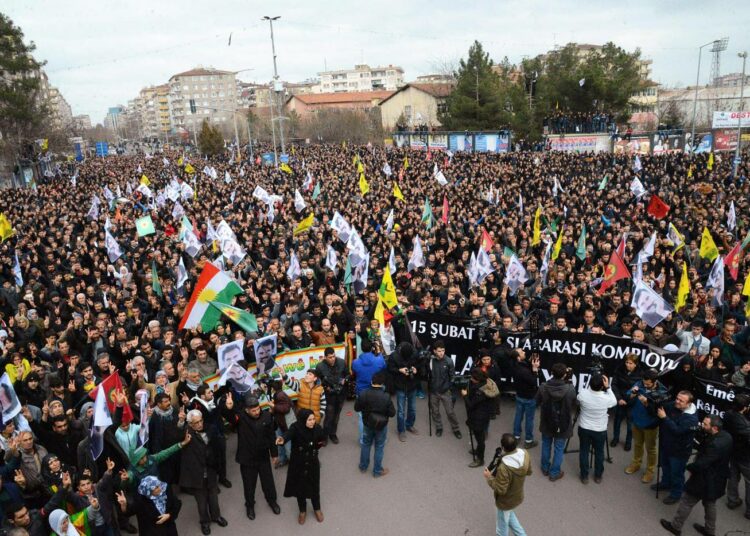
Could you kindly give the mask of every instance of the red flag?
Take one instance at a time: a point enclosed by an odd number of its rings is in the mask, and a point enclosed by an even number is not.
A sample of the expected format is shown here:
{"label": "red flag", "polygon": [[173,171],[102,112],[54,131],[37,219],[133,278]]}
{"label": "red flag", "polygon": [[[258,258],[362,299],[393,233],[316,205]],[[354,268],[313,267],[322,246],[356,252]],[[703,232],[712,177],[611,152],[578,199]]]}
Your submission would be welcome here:
{"label": "red flag", "polygon": [[739,264],[741,259],[741,255],[740,254],[742,250],[741,246],[741,242],[737,242],[737,243],[727,255],[724,260],[724,264],[728,269],[732,279],[736,281],[738,277]]}
{"label": "red flag", "polygon": [[618,252],[613,252],[610,258],[610,260],[605,269],[603,280],[596,294],[600,296],[618,280],[630,277],[630,274],[623,261],[617,253]]}
{"label": "red flag", "polygon": [[431,161],[432,159],[432,155],[430,150],[428,149],[426,157],[426,161]]}
{"label": "red flag", "polygon": [[398,176],[400,182],[403,179],[404,171],[402,167],[399,171],[399,175]]}
{"label": "red flag", "polygon": [[491,250],[494,245],[490,235],[489,234],[486,229],[483,229],[483,231],[481,241],[481,246],[487,253]]}
{"label": "red flag", "polygon": [[622,234],[621,240],[616,249],[616,252],[620,259],[624,259],[625,255],[626,246],[627,232],[626,232]]}
{"label": "red flag", "polygon": [[443,205],[442,210],[442,215],[441,219],[443,223],[447,225],[448,223],[449,204],[446,195],[444,195]]}
{"label": "red flag", "polygon": [[450,166],[450,162],[448,157],[444,157],[444,161],[443,168],[446,168]]}
{"label": "red flag", "polygon": [[[107,406],[111,414],[114,414],[116,407],[114,396],[115,391],[123,389],[119,374],[115,371],[105,378],[100,384],[103,388],[106,395]],[[133,419],[133,413],[128,403],[123,408],[122,423],[130,423]],[[93,400],[95,400],[98,389],[94,389],[89,393],[89,397]]]}
{"label": "red flag", "polygon": [[657,219],[662,219],[669,213],[670,207],[656,195],[652,195],[649,203],[647,209],[647,213],[651,215]]}
{"label": "red flag", "polygon": [[262,164],[261,163],[261,158],[262,157],[258,156],[255,161],[256,165]]}

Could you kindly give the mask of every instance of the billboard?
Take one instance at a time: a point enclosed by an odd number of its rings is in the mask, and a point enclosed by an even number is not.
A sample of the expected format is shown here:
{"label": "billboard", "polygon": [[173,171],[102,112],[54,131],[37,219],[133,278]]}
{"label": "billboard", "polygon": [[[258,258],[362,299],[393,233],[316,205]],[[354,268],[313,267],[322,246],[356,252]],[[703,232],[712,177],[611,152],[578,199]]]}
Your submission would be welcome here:
{"label": "billboard", "polygon": [[685,143],[685,136],[681,134],[661,134],[657,132],[652,137],[652,147],[653,145],[652,153],[655,155],[670,153],[683,152]]}
{"label": "billboard", "polygon": [[733,129],[721,129],[713,131],[713,151],[735,151],[737,147],[737,131]]}
{"label": "billboard", "polygon": [[451,151],[463,151],[472,152],[473,150],[472,136],[464,134],[449,134],[449,147]]}
{"label": "billboard", "polygon": [[738,120],[740,123],[740,128],[750,128],[750,111],[741,111],[743,112],[736,111],[732,112],[726,111],[719,111],[713,113],[712,129],[729,128],[738,128]]}
{"label": "billboard", "polygon": [[616,142],[614,148],[614,152],[618,154],[632,154],[630,155],[639,154],[644,155],[650,153],[651,144],[649,136],[634,136],[629,140],[621,139]]}
{"label": "billboard", "polygon": [[426,133],[415,133],[410,135],[410,145],[411,149],[420,150],[427,150],[428,134]]}
{"label": "billboard", "polygon": [[550,150],[555,151],[580,153],[585,152],[604,152],[609,151],[610,143],[610,136],[606,135],[570,135],[550,137],[549,140]]}
{"label": "billboard", "polygon": [[430,149],[435,150],[448,150],[448,138],[447,134],[429,134],[429,145]]}

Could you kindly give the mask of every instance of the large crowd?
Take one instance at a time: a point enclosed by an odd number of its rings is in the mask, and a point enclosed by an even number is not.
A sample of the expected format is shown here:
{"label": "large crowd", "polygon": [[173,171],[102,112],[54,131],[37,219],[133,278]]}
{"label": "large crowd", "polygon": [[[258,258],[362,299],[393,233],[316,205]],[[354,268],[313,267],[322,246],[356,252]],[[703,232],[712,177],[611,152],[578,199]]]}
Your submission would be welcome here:
{"label": "large crowd", "polygon": [[[305,522],[307,498],[322,523],[317,450],[327,443],[338,443],[337,424],[351,378],[349,369],[332,353],[300,381],[283,378],[300,396],[293,403],[278,380],[264,383],[261,391],[239,394],[229,384],[214,391],[202,380],[218,372],[217,347],[245,336],[244,364],[255,363],[253,340],[274,333],[289,350],[341,342],[359,349],[353,367],[363,447],[360,470],[368,470],[370,447],[375,446],[375,477],[388,474],[382,460],[388,417],[395,417],[400,441],[414,433],[414,398],[429,370],[433,416],[444,406],[452,432],[461,437],[450,394],[467,397],[476,468],[484,465],[484,430],[496,411],[500,372],[515,377],[517,416],[509,446],[535,447],[533,412],[555,386],[539,388],[538,365],[501,344],[503,333],[525,330],[531,309],[544,305],[550,328],[631,337],[663,348],[673,345],[686,353],[679,391],[691,392],[694,376],[740,386],[750,383],[750,329],[747,325],[750,261],[746,247],[737,258],[736,277],[727,269],[722,302],[706,284],[713,263],[700,255],[701,234],[708,228],[723,256],[750,232],[750,160],[745,156],[735,176],[728,156],[671,154],[633,159],[626,155],[513,152],[508,154],[436,153],[347,144],[294,147],[288,165],[275,167],[231,150],[209,159],[175,150],[91,159],[27,188],[1,191],[0,210],[14,230],[0,248],[0,345],[6,376],[22,407],[0,428],[0,445],[4,452],[0,509],[4,530],[41,534],[177,534],[176,522],[185,492],[194,495],[204,535],[227,524],[220,511],[217,486],[231,487],[227,465],[240,464],[247,517],[254,520],[257,479],[272,512],[280,513],[271,467],[289,465],[284,495],[298,498],[300,524]],[[383,274],[389,267],[391,247],[395,254],[393,323],[410,310],[474,317],[500,334],[474,369],[467,389],[456,394],[448,366],[422,364],[409,344],[384,353],[382,327],[375,317]],[[233,305],[256,316],[257,331],[246,331],[227,318],[213,331],[178,328],[200,274],[209,261],[222,266],[243,290]],[[637,410],[639,382],[655,382],[651,372],[623,362],[621,377],[611,378],[618,445],[620,422],[626,422],[625,449],[638,451],[626,473],[638,472],[646,448],[645,482],[651,482],[656,461],[654,414]],[[656,243],[639,276],[671,305],[675,303],[685,266],[690,286],[687,304],[651,329],[630,306],[632,279],[622,279],[599,296],[596,291],[613,252],[625,236],[623,261],[631,268],[655,231]],[[366,284],[347,282],[347,246],[330,224],[336,211],[357,231],[367,251]],[[94,391],[111,376],[120,376],[112,397],[112,423],[103,433],[103,452],[92,456]],[[226,222],[248,255],[234,264],[209,236],[208,223]],[[493,271],[475,286],[469,278],[470,258],[481,246],[487,249]],[[528,279],[515,293],[504,280],[511,254],[524,266]],[[162,193],[170,184],[189,185],[192,195],[181,197],[184,217]],[[547,458],[560,452],[558,430],[541,429]],[[669,206],[668,215],[658,220],[646,211],[650,198],[656,194]],[[580,118],[583,133],[606,129],[607,117]],[[150,214],[156,233],[140,237],[135,220]],[[234,460],[226,452],[226,427],[240,435]],[[561,478],[561,460],[545,461],[541,469],[553,479]],[[203,246],[193,257],[187,250],[183,232],[192,232]],[[559,255],[543,269],[546,248],[561,237]],[[419,236],[424,252],[423,266],[408,266]],[[397,409],[379,393],[382,385],[397,393]],[[541,207],[541,241],[533,246],[537,207]],[[671,223],[685,240],[681,248],[667,237]],[[115,260],[108,255],[107,234],[122,248]],[[314,225],[296,236],[293,231],[312,212]],[[636,198],[630,188],[637,176],[647,191]],[[336,271],[326,264],[329,247],[338,252]],[[276,197],[268,202],[252,194],[258,186]],[[148,415],[148,441],[142,443],[141,415]],[[748,458],[735,463],[748,482]],[[520,456],[513,471],[526,471],[529,462]],[[734,202],[735,223],[728,227],[729,207]],[[297,189],[307,206],[294,208]],[[3,397],[3,418],[12,410]],[[140,187],[145,174],[151,195]],[[299,273],[289,271],[291,262],[299,262]],[[394,197],[394,181],[403,196]],[[425,217],[427,201],[434,215]]]}

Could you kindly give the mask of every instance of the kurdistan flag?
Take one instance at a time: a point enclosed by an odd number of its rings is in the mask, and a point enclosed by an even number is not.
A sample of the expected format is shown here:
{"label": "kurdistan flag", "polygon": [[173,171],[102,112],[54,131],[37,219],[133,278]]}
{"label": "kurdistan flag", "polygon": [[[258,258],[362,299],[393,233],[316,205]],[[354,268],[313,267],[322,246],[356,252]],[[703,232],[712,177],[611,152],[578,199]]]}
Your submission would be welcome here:
{"label": "kurdistan flag", "polygon": [[221,311],[215,307],[211,307],[211,302],[226,304],[230,302],[233,297],[243,292],[237,283],[212,263],[206,263],[188,304],[178,329],[192,329],[200,325],[204,333],[211,331],[218,323],[221,317]]}
{"label": "kurdistan flag", "polygon": [[243,310],[227,304],[211,301],[210,305],[214,307],[236,324],[248,332],[258,332],[258,325],[255,315]]}

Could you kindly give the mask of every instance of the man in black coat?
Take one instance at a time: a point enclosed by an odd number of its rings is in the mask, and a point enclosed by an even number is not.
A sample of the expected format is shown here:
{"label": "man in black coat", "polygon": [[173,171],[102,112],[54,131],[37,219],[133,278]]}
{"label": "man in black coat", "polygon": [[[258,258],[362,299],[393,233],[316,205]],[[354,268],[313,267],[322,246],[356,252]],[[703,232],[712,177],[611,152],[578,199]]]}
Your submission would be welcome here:
{"label": "man in black coat", "polygon": [[514,386],[516,393],[516,404],[513,431],[515,438],[520,441],[522,430],[522,422],[525,422],[525,448],[531,448],[539,444],[533,439],[534,429],[534,421],[536,406],[535,397],[538,389],[540,364],[539,358],[535,356],[529,360],[523,350],[519,348],[511,352],[511,358],[515,361],[513,371]]}
{"label": "man in black coat", "polygon": [[348,368],[344,359],[337,357],[333,348],[329,347],[325,349],[323,359],[316,367],[323,386],[325,390],[326,407],[325,418],[323,427],[329,439],[336,445],[339,441],[337,435],[337,429],[340,415],[346,398],[345,385],[346,381],[349,376]]}
{"label": "man in black coat", "polygon": [[685,468],[690,472],[690,476],[686,483],[676,514],[671,522],[665,519],[660,520],[662,527],[673,534],[680,535],[682,527],[692,509],[699,501],[703,502],[705,513],[705,524],[701,525],[697,523],[693,524],[694,529],[705,536],[715,536],[716,506],[716,500],[724,495],[729,473],[729,460],[732,449],[732,436],[727,432],[723,430],[723,420],[714,414],[704,417],[701,426],[701,433],[699,437],[698,453],[694,461]]}
{"label": "man in black coat", "polygon": [[389,419],[396,415],[396,411],[390,397],[383,387],[387,376],[384,371],[379,371],[372,376],[371,387],[361,392],[356,401],[354,407],[355,411],[362,413],[363,427],[359,468],[362,473],[366,472],[369,465],[370,453],[373,443],[375,446],[373,476],[377,478],[388,474],[389,469],[382,467],[382,462],[387,433]]}
{"label": "man in black coat", "polygon": [[424,365],[413,345],[407,341],[399,344],[394,353],[387,362],[388,371],[392,376],[397,399],[397,429],[400,442],[406,442],[406,430],[415,435],[419,434],[414,425],[416,418],[416,394],[420,379],[423,374]]}
{"label": "man in black coat", "polygon": [[742,393],[735,396],[732,409],[726,412],[724,417],[725,429],[733,438],[733,448],[730,460],[730,474],[727,489],[728,508],[735,509],[742,505],[739,493],[739,482],[742,477],[745,481],[745,517],[750,520],[750,420],[747,416],[750,412],[750,395]]}
{"label": "man in black coat", "polygon": [[255,490],[259,475],[262,489],[267,502],[275,515],[280,514],[271,463],[276,463],[278,452],[275,442],[275,424],[274,419],[270,412],[262,412],[257,398],[249,393],[246,396],[244,409],[240,411],[235,408],[231,419],[236,426],[238,435],[235,461],[240,464],[247,517],[251,520],[255,520]]}
{"label": "man in black coat", "polygon": [[[221,515],[218,499],[218,461],[216,455],[216,446],[204,429],[203,415],[197,410],[191,410],[187,415],[188,431],[186,437],[187,444],[183,444],[181,459],[179,485],[186,491],[195,497],[200,521],[202,534],[207,535],[211,534],[210,522],[215,522],[221,527],[227,526],[228,522]],[[232,403],[230,398],[228,405]]]}
{"label": "man in black coat", "polygon": [[[172,405],[170,395],[163,391],[155,396],[154,412],[149,420],[149,440],[147,445],[150,454],[155,454],[182,440],[184,436],[185,418],[184,408],[180,407],[179,413]],[[159,475],[161,480],[169,484],[177,483],[180,469],[180,457],[172,456],[159,464]]]}

